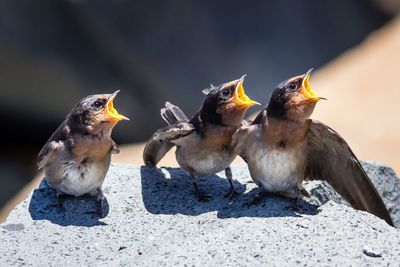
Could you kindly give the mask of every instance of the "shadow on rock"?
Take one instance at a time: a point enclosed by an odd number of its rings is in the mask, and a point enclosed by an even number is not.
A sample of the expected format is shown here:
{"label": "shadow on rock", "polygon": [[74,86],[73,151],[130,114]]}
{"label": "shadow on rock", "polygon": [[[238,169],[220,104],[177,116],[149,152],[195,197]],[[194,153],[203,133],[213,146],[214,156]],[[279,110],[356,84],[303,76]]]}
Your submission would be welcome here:
{"label": "shadow on rock", "polygon": [[[29,205],[29,212],[33,220],[47,220],[59,225],[64,226],[74,225],[75,226],[84,226],[88,227],[106,224],[98,220],[102,219],[93,213],[96,211],[96,197],[89,196],[75,197],[70,197],[66,196],[63,206],[64,208],[57,207],[57,192],[47,184],[43,179],[39,187],[40,188],[34,190]],[[105,217],[108,215],[109,207],[107,199],[105,197],[103,208]]]}
{"label": "shadow on rock", "polygon": [[[307,214],[311,215],[315,214],[318,207],[305,201],[300,201],[301,212],[295,212],[287,208],[293,203],[290,199],[275,196],[267,197],[258,204],[250,207],[244,207],[243,204],[253,198],[258,192],[257,188],[252,189],[250,192],[240,195],[231,200],[223,198],[229,187],[227,179],[215,175],[204,177],[199,177],[197,181],[200,189],[201,189],[213,198],[207,202],[199,202],[195,196],[192,187],[189,176],[185,172],[178,168],[152,168],[141,166],[142,195],[144,204],[147,211],[154,214],[181,214],[195,216],[204,213],[216,211],[218,218],[259,217],[273,217],[300,216],[303,214]],[[246,187],[235,180],[234,185],[238,192],[243,193],[246,191]]]}

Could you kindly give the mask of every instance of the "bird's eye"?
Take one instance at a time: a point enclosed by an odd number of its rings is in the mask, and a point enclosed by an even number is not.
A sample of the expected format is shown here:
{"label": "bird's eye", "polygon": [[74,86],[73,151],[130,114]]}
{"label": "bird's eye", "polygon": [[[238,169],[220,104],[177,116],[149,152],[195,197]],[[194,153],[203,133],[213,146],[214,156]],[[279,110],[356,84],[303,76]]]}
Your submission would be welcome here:
{"label": "bird's eye", "polygon": [[94,102],[93,106],[96,108],[101,108],[103,106],[103,102],[99,100],[98,100]]}
{"label": "bird's eye", "polygon": [[229,89],[225,89],[221,92],[222,98],[227,99],[230,95],[230,90]]}
{"label": "bird's eye", "polygon": [[297,85],[295,83],[291,83],[288,85],[289,89],[293,90],[297,89]]}

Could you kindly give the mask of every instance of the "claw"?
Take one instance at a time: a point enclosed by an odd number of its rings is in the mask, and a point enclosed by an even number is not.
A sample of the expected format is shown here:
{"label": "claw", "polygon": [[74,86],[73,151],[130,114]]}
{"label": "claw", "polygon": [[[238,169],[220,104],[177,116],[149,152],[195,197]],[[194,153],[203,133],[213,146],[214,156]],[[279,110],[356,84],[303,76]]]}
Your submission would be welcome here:
{"label": "claw", "polygon": [[295,202],[291,205],[285,208],[288,210],[296,212],[301,212],[303,211],[298,202],[299,202],[299,198],[295,198],[294,201]]}
{"label": "claw", "polygon": [[239,193],[235,190],[231,188],[223,197],[225,198],[229,198],[227,199],[231,200],[241,194]]}
{"label": "claw", "polygon": [[296,205],[292,205],[287,207],[286,206],[286,210],[297,212],[302,212],[302,208]]}
{"label": "claw", "polygon": [[250,206],[259,204],[264,197],[259,195],[256,195],[254,198],[244,203],[242,206],[249,208]]}
{"label": "claw", "polygon": [[[103,209],[103,204],[102,204],[101,205],[99,200],[96,205],[97,207],[95,211],[88,211],[84,213],[90,215],[91,215],[92,218],[104,218],[105,216]],[[102,203],[102,201],[100,202]]]}
{"label": "claw", "polygon": [[96,212],[98,217],[100,218],[104,218],[105,216],[105,214],[103,208],[103,201],[101,201],[100,204],[97,205],[97,209]]}
{"label": "claw", "polygon": [[58,209],[60,212],[64,212],[66,210],[64,206],[65,195],[60,193],[57,193],[57,202],[52,204],[49,204],[49,207],[53,207]]}
{"label": "claw", "polygon": [[207,202],[211,200],[212,198],[212,197],[206,194],[199,190],[196,180],[195,176],[193,175],[191,175],[192,183],[195,193],[197,197],[198,201],[203,202]]}
{"label": "claw", "polygon": [[268,194],[266,191],[263,190],[261,191],[252,199],[244,203],[242,206],[249,208],[250,206],[259,204]]}
{"label": "claw", "polygon": [[64,206],[62,205],[59,204],[61,203],[52,203],[54,204],[50,204],[47,206],[51,208],[55,208],[60,212],[65,212],[66,210]]}
{"label": "claw", "polygon": [[90,217],[93,219],[100,218],[104,218],[104,215],[102,211],[97,210],[95,211],[89,211],[84,213],[92,216]]}
{"label": "claw", "polygon": [[229,198],[231,200],[236,196],[240,194],[235,190],[233,183],[232,174],[231,168],[229,167],[225,169],[225,174],[228,180],[230,187],[229,191],[224,195],[224,198]]}
{"label": "claw", "polygon": [[97,210],[97,214],[100,218],[104,218],[105,216],[103,207],[104,205],[104,197],[103,193],[101,189],[98,189],[98,193],[96,202]]}
{"label": "claw", "polygon": [[211,200],[212,198],[212,197],[200,191],[197,191],[196,194],[198,201],[203,202],[207,202]]}

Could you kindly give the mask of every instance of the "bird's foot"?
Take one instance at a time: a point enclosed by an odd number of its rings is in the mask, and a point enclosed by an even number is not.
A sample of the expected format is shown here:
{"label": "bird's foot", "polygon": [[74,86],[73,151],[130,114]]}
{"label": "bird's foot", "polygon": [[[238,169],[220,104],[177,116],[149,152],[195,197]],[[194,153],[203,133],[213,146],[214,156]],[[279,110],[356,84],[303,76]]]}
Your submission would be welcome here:
{"label": "bird's foot", "polygon": [[104,196],[102,191],[100,188],[97,190],[96,207],[96,211],[90,211],[85,213],[88,214],[92,215],[92,218],[103,218],[105,217],[104,208],[103,210],[104,202]]}
{"label": "bird's foot", "polygon": [[311,197],[310,194],[306,189],[302,188],[300,190],[300,194],[305,197],[310,198]]}
{"label": "bird's foot", "polygon": [[51,208],[55,208],[60,212],[65,212],[66,210],[64,206],[65,196],[62,194],[58,193],[57,196],[57,202],[55,203],[50,204],[47,206]]}
{"label": "bird's foot", "polygon": [[103,207],[103,201],[100,202],[102,203],[97,205],[96,213],[99,218],[103,218],[105,217],[105,213]]}
{"label": "bird's foot", "polygon": [[96,202],[97,210],[96,209],[97,214],[100,218],[104,218],[105,217],[104,208],[103,210],[104,204],[104,198],[105,198],[103,193],[101,189],[102,188],[99,188]]}
{"label": "bird's foot", "polygon": [[263,192],[258,193],[255,197],[248,201],[243,204],[243,206],[249,208],[250,206],[259,204],[268,194],[267,193],[263,191]]}
{"label": "bird's foot", "polygon": [[211,196],[204,193],[200,191],[196,191],[196,196],[199,202],[207,202],[211,200],[212,198]]}
{"label": "bird's foot", "polygon": [[287,210],[295,212],[301,212],[303,211],[301,207],[297,205],[291,205],[287,207],[286,206],[286,210]]}
{"label": "bird's foot", "polygon": [[103,207],[98,205],[95,211],[88,211],[84,213],[92,216],[91,217],[94,219],[95,218],[103,218],[105,217],[105,213],[104,212]]}
{"label": "bird's foot", "polygon": [[66,211],[65,207],[61,204],[57,202],[58,203],[53,203],[48,205],[49,208],[54,208],[58,210],[58,212],[60,212],[61,213]]}
{"label": "bird's foot", "polygon": [[297,198],[295,199],[293,204],[287,207],[286,206],[286,210],[297,212],[302,212],[303,210],[301,206],[298,202],[299,202],[299,199]]}
{"label": "bird's foot", "polygon": [[235,190],[236,189],[230,188],[228,192],[222,197],[227,198],[230,200],[231,200],[241,194]]}
{"label": "bird's foot", "polygon": [[89,211],[84,213],[90,215],[92,219],[103,218],[104,218],[104,214],[103,211],[95,210],[97,211]]}
{"label": "bird's foot", "polygon": [[193,187],[194,190],[198,201],[203,202],[207,202],[211,200],[212,198],[212,197],[206,194],[200,190],[197,184],[196,179],[194,175],[191,175]]}

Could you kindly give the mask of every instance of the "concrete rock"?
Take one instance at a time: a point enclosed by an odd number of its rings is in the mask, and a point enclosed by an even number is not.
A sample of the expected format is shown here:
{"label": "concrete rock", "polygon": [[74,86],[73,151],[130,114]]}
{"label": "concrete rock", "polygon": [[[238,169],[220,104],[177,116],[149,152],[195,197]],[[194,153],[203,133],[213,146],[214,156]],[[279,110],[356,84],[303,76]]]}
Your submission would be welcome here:
{"label": "concrete rock", "polygon": [[[313,200],[306,199],[301,203],[303,212],[294,212],[287,209],[292,201],[279,197],[268,197],[256,206],[246,208],[241,205],[253,197],[258,190],[250,180],[246,166],[233,168],[236,188],[245,193],[230,201],[222,197],[228,188],[226,179],[216,175],[199,179],[199,186],[214,198],[210,202],[200,203],[195,199],[188,176],[181,169],[168,168],[156,169],[116,164],[112,164],[104,185],[104,192],[107,199],[106,218],[98,219],[87,213],[95,209],[95,199],[87,197],[66,199],[64,211],[52,206],[56,199],[56,193],[44,183],[14,210],[5,223],[0,226],[0,266],[27,265],[55,266],[60,264],[69,266],[84,265],[134,265],[143,266],[188,265],[207,266],[214,265],[235,266],[254,265],[258,266],[273,265],[285,266],[304,265],[350,265],[369,266],[398,264],[400,252],[400,231],[388,225],[382,220],[366,212],[357,211],[349,207],[329,201],[319,208],[312,203],[319,197],[313,192]],[[386,169],[382,172],[368,164],[379,177],[390,172]],[[399,199],[387,193],[393,199]]]}
{"label": "concrete rock", "polygon": [[[366,161],[361,164],[372,181],[383,200],[391,215],[393,221],[396,227],[400,227],[400,180],[391,168],[375,162],[370,161]],[[331,200],[339,204],[342,204],[350,206],[347,201],[342,198],[328,183],[319,181],[312,181],[310,182],[305,182],[303,185],[307,191],[311,194],[311,198],[307,200],[311,203],[319,206],[324,204],[328,201]]]}

